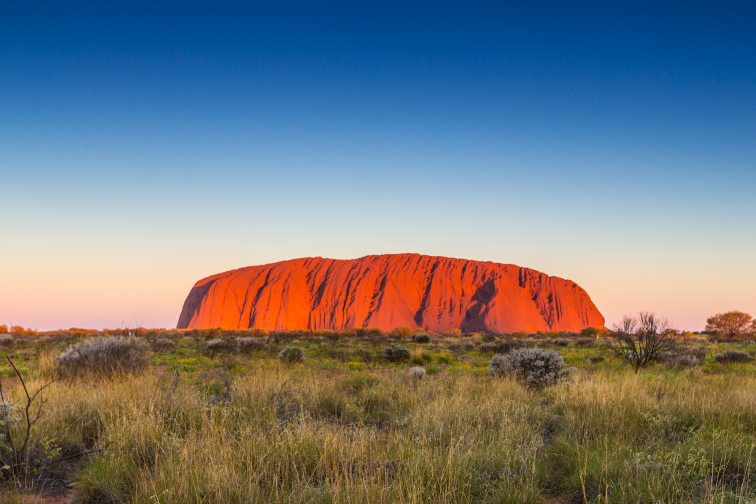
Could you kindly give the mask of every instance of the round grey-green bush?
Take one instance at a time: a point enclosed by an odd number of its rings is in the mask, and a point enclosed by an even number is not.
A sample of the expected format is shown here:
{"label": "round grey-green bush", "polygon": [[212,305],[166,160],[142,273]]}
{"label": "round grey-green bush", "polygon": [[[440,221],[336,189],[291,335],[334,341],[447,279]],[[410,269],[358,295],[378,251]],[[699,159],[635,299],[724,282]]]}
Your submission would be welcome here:
{"label": "round grey-green bush", "polygon": [[58,371],[65,376],[82,375],[86,374],[109,375],[121,372],[134,373],[143,371],[149,363],[149,359],[145,342],[135,337],[95,337],[70,346],[57,357]]}
{"label": "round grey-green bush", "polygon": [[489,374],[496,376],[510,376],[528,388],[539,390],[552,386],[568,376],[563,358],[557,351],[534,348],[529,348],[514,351],[506,355],[497,354],[493,356],[489,364]]}

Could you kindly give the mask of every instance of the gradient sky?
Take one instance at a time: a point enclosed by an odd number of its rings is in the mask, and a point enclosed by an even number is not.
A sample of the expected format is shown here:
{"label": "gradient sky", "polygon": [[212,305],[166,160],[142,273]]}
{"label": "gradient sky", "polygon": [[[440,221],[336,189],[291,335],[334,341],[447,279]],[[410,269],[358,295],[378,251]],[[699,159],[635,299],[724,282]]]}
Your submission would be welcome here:
{"label": "gradient sky", "polygon": [[670,319],[677,328],[701,329],[710,314],[735,308],[756,314],[756,10],[753,2],[606,3],[529,3],[357,2],[245,8],[185,3],[180,11],[130,3],[121,9],[65,2],[66,7],[0,7],[0,322],[40,329],[73,327],[175,326],[185,295],[198,278],[232,268],[303,256],[350,258],[369,254],[407,251],[519,264],[579,282],[612,324],[624,314],[650,309]]}

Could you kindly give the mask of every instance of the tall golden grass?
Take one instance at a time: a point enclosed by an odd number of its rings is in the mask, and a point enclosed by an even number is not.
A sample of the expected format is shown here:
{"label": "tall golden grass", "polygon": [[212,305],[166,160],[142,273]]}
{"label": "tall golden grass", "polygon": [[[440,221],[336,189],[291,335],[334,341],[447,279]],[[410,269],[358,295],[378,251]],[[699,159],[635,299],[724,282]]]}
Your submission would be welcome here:
{"label": "tall golden grass", "polygon": [[102,448],[83,464],[74,489],[80,503],[274,503],[279,502],[416,503],[597,502],[748,502],[756,499],[753,459],[756,445],[756,377],[748,375],[710,375],[695,371],[674,372],[580,371],[570,382],[536,393],[504,378],[444,373],[413,381],[395,367],[364,371],[327,370],[266,360],[242,375],[202,381],[197,375],[180,377],[153,368],[144,375],[56,382],[47,390],[45,412],[36,428],[41,442],[66,453],[87,448]]}

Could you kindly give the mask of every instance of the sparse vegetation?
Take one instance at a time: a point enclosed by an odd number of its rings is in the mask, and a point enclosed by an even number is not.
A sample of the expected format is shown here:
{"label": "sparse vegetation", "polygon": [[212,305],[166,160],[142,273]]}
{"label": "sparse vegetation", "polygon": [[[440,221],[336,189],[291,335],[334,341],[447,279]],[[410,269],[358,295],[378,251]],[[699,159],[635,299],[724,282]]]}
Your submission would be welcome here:
{"label": "sparse vegetation", "polygon": [[[753,353],[746,343],[686,339],[637,372],[601,337],[579,347],[567,334],[568,346],[554,346],[554,335],[534,339],[519,335],[454,337],[434,334],[429,344],[412,341],[412,333],[393,344],[409,352],[406,361],[424,362],[415,367],[385,360],[386,335],[353,332],[348,335],[290,333],[252,334],[217,330],[137,335],[134,339],[152,342],[155,336],[169,338],[175,345],[143,347],[149,365],[140,373],[88,374],[88,380],[68,379],[51,383],[35,401],[44,399],[43,413],[33,427],[27,449],[33,469],[22,478],[5,478],[0,493],[71,492],[77,503],[122,503],[429,502],[597,502],[635,502],[736,503],[756,500],[756,484],[753,473],[756,436],[756,361],[715,359],[730,352]],[[24,337],[0,351],[11,355],[31,394],[49,381],[42,374],[58,365],[56,357],[65,347],[97,339],[96,335],[64,333],[42,337]],[[555,387],[531,386],[512,373],[510,380],[486,375],[491,360],[508,359],[507,369],[532,369],[533,360],[514,356],[536,352],[546,368],[563,377],[571,365],[580,368],[570,381]],[[25,394],[12,368],[0,366],[4,398],[23,406]],[[539,347],[493,357],[482,346],[503,343]],[[295,367],[275,357],[287,348],[295,348],[308,358]],[[234,343],[231,351],[207,352],[205,342],[216,337]],[[18,448],[25,429],[15,407],[11,429]],[[695,372],[673,363],[681,354],[698,360]],[[241,338],[253,338],[266,346],[243,352]],[[550,378],[536,383],[556,383]]]}

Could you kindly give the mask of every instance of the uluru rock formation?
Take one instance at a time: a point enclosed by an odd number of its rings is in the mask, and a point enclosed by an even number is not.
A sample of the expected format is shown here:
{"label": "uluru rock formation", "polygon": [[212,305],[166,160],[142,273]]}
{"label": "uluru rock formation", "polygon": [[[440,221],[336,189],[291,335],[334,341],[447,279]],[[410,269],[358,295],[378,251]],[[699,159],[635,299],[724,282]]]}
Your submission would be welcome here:
{"label": "uluru rock formation", "polygon": [[603,327],[605,320],[585,291],[574,282],[513,265],[412,254],[387,254],[344,260],[320,258],[301,258],[264,265],[247,267],[207,277],[196,283],[185,300],[177,328],[202,328],[289,330],[299,329],[332,330],[367,327],[389,330],[400,326],[419,327],[429,331],[446,332],[459,328],[463,331],[487,331],[501,333],[523,331],[578,331],[587,327]]}

